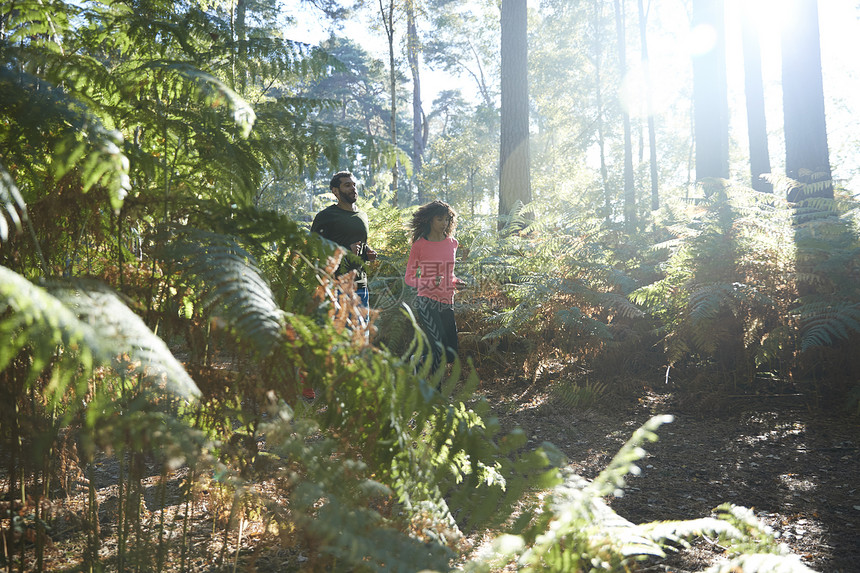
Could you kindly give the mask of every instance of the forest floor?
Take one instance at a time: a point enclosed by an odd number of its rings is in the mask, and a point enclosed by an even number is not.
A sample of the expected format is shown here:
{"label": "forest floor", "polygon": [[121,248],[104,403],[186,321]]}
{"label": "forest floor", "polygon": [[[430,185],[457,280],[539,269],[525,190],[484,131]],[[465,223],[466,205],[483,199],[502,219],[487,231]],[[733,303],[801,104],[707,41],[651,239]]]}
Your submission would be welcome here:
{"label": "forest floor", "polygon": [[[501,380],[493,384],[482,384],[481,391],[496,410],[504,428],[522,427],[534,445],[549,440],[567,455],[572,469],[585,478],[594,479],[633,432],[653,415],[672,414],[675,421],[658,429],[659,441],[645,446],[648,456],[640,462],[641,475],[629,476],[625,495],[609,502],[616,512],[633,523],[712,516],[712,509],[725,502],[750,508],[808,567],[823,573],[860,572],[860,422],[844,413],[811,410],[795,397],[759,397],[729,398],[728,407],[690,413],[672,393],[644,388],[636,398],[604,399],[597,407],[583,411],[560,406],[545,385]],[[702,570],[719,559],[724,551],[716,542],[701,541],[664,561],[645,566],[647,571],[681,573]]]}
{"label": "forest floor", "polygon": [[[554,396],[552,382],[531,383],[514,377],[483,376],[477,392],[487,399],[504,428],[522,427],[533,446],[549,440],[567,455],[571,468],[585,478],[595,478],[634,431],[655,414],[673,414],[674,421],[658,429],[659,440],[645,446],[649,456],[640,461],[641,475],[629,476],[625,496],[609,501],[617,513],[634,523],[710,516],[714,508],[726,501],[750,508],[811,568],[822,573],[860,572],[860,420],[844,413],[812,410],[795,398],[729,398],[729,407],[692,410],[667,388],[624,391],[624,399],[608,394],[592,409],[564,407]],[[230,510],[216,499],[217,490],[211,489],[191,510],[189,571],[231,570],[237,547],[235,534],[213,536],[213,517]],[[87,509],[86,487],[78,486],[76,494],[55,503],[52,537],[44,566],[47,571],[79,571],[79,560],[86,544],[86,527],[81,519]],[[240,570],[277,571],[302,571],[308,559],[298,547],[281,547],[263,531],[248,528],[237,540],[241,549]],[[93,467],[101,516],[100,549],[108,570],[114,570],[117,549],[116,514],[118,466],[113,457],[104,457]],[[157,526],[163,506],[168,538],[182,536],[181,484],[187,476],[183,467],[170,472],[166,494],[160,493],[158,471],[154,466],[144,484],[143,500],[148,511],[147,530]],[[717,543],[703,540],[665,560],[644,563],[643,570],[649,573],[685,573],[702,570],[720,559],[724,551]],[[176,570],[177,555],[168,556],[166,570]],[[14,570],[34,570],[32,561]]]}

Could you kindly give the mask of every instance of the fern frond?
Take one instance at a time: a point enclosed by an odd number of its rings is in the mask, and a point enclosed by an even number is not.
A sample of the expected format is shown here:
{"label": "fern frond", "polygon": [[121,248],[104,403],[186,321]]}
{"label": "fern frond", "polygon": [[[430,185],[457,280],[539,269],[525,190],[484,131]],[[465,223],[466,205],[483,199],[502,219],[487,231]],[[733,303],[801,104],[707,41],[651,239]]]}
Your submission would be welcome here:
{"label": "fern frond", "polygon": [[625,484],[624,476],[630,473],[638,474],[640,468],[634,463],[646,455],[645,450],[641,447],[646,441],[655,442],[658,438],[656,431],[660,426],[666,423],[670,423],[675,419],[670,415],[658,415],[651,418],[642,426],[635,431],[631,437],[622,447],[609,464],[595,479],[589,487],[598,496],[614,495],[619,496],[623,495],[623,488]]}
{"label": "fern frond", "polygon": [[163,88],[171,90],[178,94],[183,92],[183,84],[194,86],[194,91],[202,103],[214,109],[225,108],[243,137],[247,137],[253,127],[256,117],[254,110],[245,100],[218,78],[195,67],[188,63],[168,61],[152,61],[144,64],[140,67],[140,71],[163,72],[160,76],[168,82]]}
{"label": "fern frond", "polygon": [[[414,569],[416,564],[440,570],[446,569],[448,560],[453,556],[441,539],[434,543],[425,543],[397,530],[371,508],[374,501],[391,499],[393,493],[388,487],[370,478],[371,470],[363,461],[344,457],[335,439],[320,435],[320,429],[310,420],[294,418],[286,405],[270,406],[270,415],[261,429],[272,446],[267,454],[273,477],[291,485],[290,496],[261,497],[261,501],[270,508],[277,521],[289,529],[295,529],[318,541],[320,552],[337,558],[341,566],[362,569],[405,571]],[[417,511],[415,518],[424,522],[422,534],[434,537],[433,530],[442,528],[429,522],[429,511]],[[452,533],[456,527],[449,523],[446,528]],[[280,500],[288,500],[288,508],[284,503]]]}
{"label": "fern frond", "polygon": [[[27,70],[37,70],[40,77],[56,85],[62,85],[64,90],[92,110],[98,110],[105,113],[104,117],[109,117],[118,103],[118,94],[129,89],[123,83],[125,78],[109,69],[104,61],[82,51],[77,51],[66,54],[47,47],[38,49],[30,43],[7,47],[6,52],[11,58],[17,58],[27,62]],[[133,80],[140,78],[127,78]]]}
{"label": "fern frond", "polygon": [[28,158],[22,154],[24,149],[46,149],[52,156],[51,168],[55,177],[61,177],[73,168],[79,169],[84,192],[98,183],[109,191],[112,208],[118,210],[130,188],[128,159],[122,151],[123,137],[120,132],[106,129],[100,119],[62,90],[34,76],[0,67],[0,116],[15,118],[16,123],[22,127],[22,139],[15,142],[9,154],[26,164]]}
{"label": "fern frond", "polygon": [[499,323],[500,327],[490,332],[483,335],[482,340],[490,340],[500,338],[512,334],[518,334],[521,326],[533,318],[534,314],[534,308],[530,305],[526,303],[522,303],[512,309],[500,312],[488,318],[488,321]]}
{"label": "fern frond", "polygon": [[219,315],[229,323],[236,331],[238,338],[248,344],[259,356],[266,357],[283,340],[286,331],[284,314],[275,301],[271,289],[256,264],[254,257],[229,236],[186,227],[169,230],[170,240],[158,241],[166,246],[158,251],[157,256],[181,272],[182,279],[194,282],[199,288],[199,302],[206,312]]}
{"label": "fern frond", "polygon": [[585,333],[591,336],[595,336],[603,340],[612,340],[612,334],[606,324],[600,321],[585,315],[579,308],[573,307],[574,308],[565,309],[558,311],[555,316],[558,321],[563,325]]}
{"label": "fern frond", "polygon": [[200,395],[200,391],[162,339],[155,335],[115,292],[99,282],[77,281],[54,281],[48,284],[49,291],[76,314],[79,320],[89,325],[99,336],[100,354],[107,353],[112,356],[112,365],[118,372],[138,375],[143,382],[155,389],[164,390],[183,398],[189,399]]}
{"label": "fern frond", "polygon": [[34,44],[40,47],[58,51],[62,50],[63,35],[69,27],[70,21],[81,12],[77,6],[60,3],[26,2],[9,11],[6,16],[8,29],[6,41],[11,45],[26,43]]}
{"label": "fern frond", "polygon": [[813,571],[805,566],[796,555],[791,555],[789,547],[776,541],[770,528],[759,520],[750,509],[725,502],[715,509],[719,519],[730,524],[741,532],[741,537],[730,539],[728,552],[731,557],[727,562],[718,563],[706,570],[711,573],[735,571],[739,568],[743,571],[765,572],[778,571],[808,573]]}
{"label": "fern frond", "polygon": [[9,222],[11,221],[13,227],[20,233],[22,221],[27,219],[27,207],[12,177],[6,170],[4,165],[0,162],[0,207],[0,243],[8,239],[10,227]]}
{"label": "fern frond", "polygon": [[503,234],[508,235],[515,233],[528,226],[529,221],[527,217],[528,213],[524,210],[526,206],[521,201],[517,201],[515,205],[511,208],[510,212],[504,215],[501,219],[504,223]]}
{"label": "fern frond", "polygon": [[60,355],[60,362],[56,367],[50,397],[56,399],[63,394],[70,383],[75,380],[85,380],[95,364],[109,362],[112,357],[93,328],[79,319],[73,311],[45,289],[30,282],[20,275],[4,267],[0,267],[0,351],[0,370],[5,369],[13,358],[26,348],[32,355],[28,373],[29,381],[35,380],[55,359],[57,348],[62,345],[68,351]]}
{"label": "fern frond", "polygon": [[587,410],[600,401],[606,393],[607,389],[606,384],[600,382],[596,383],[586,382],[583,386],[573,381],[565,380],[554,386],[552,393],[553,399],[561,408]]}
{"label": "fern frond", "polygon": [[812,198],[804,199],[795,204],[795,216],[799,223],[804,226],[825,220],[831,217],[836,217],[839,213],[839,204],[831,198],[821,197],[810,197]]}
{"label": "fern frond", "polygon": [[522,553],[518,561],[525,571],[550,571],[587,570],[585,566],[593,557],[599,558],[603,569],[613,571],[625,570],[625,562],[632,558],[639,558],[643,556],[666,557],[663,549],[635,524],[620,516],[591,489],[587,481],[571,472],[565,477],[565,481],[553,490],[546,502],[547,517],[539,521],[540,533],[536,536],[534,545]]}
{"label": "fern frond", "polygon": [[817,346],[830,346],[841,340],[847,340],[860,331],[860,303],[855,303],[840,301],[817,301],[804,304],[794,310],[795,315],[799,318],[801,329],[801,349],[805,351]]}
{"label": "fern frond", "polygon": [[600,296],[601,305],[606,308],[614,310],[617,314],[625,318],[640,318],[644,316],[643,311],[633,304],[629,298],[623,295],[612,293],[605,293]]}
{"label": "fern frond", "polygon": [[[594,482],[590,482],[568,470],[562,482],[554,487],[537,514],[524,516],[529,522],[522,535],[502,536],[494,545],[501,562],[516,558],[520,569],[526,571],[551,571],[590,570],[599,559],[601,571],[629,571],[634,559],[640,559],[646,556],[665,557],[665,549],[688,544],[687,539],[708,533],[746,541],[746,532],[727,520],[709,518],[684,521],[635,524],[619,515],[601,499],[604,495],[616,494],[624,484],[623,475],[638,471],[634,462],[645,455],[642,444],[656,439],[654,432],[661,424],[671,421],[671,416],[655,416],[638,429]],[[468,570],[481,570],[477,567]]]}
{"label": "fern frond", "polygon": [[632,292],[628,297],[633,303],[643,306],[647,309],[654,310],[666,304],[670,297],[678,288],[671,279],[666,278],[640,288]]}
{"label": "fern frond", "polygon": [[694,323],[698,323],[715,318],[718,314],[720,310],[727,302],[733,289],[733,285],[723,283],[703,285],[693,291],[689,296],[689,313],[690,317]]}
{"label": "fern frond", "polygon": [[736,282],[731,284],[723,283],[714,283],[698,287],[689,295],[689,314],[694,324],[714,318],[721,308],[737,309],[739,305],[765,307],[771,307],[776,304],[773,300],[751,285]]}
{"label": "fern frond", "polygon": [[778,194],[783,197],[788,196],[794,189],[802,187],[799,182],[784,175],[771,173],[761,175],[763,179],[772,184],[775,194]]}
{"label": "fern frond", "polygon": [[[250,37],[240,46],[247,51],[247,61],[243,63],[252,77],[267,77],[289,75],[300,77],[320,77],[327,73],[341,71],[346,68],[342,63],[330,54],[318,48],[304,43],[282,38],[262,37]],[[236,46],[228,45],[231,49]]]}
{"label": "fern frond", "polygon": [[[603,292],[608,291],[611,293],[615,292],[628,293],[636,289],[641,283],[632,277],[630,273],[611,264],[601,262],[595,263],[586,263],[579,264],[582,280],[587,283],[592,290]],[[591,253],[583,255],[590,258],[598,255]]]}
{"label": "fern frond", "polygon": [[643,524],[640,527],[647,536],[664,547],[668,545],[672,546],[677,545],[684,547],[689,547],[689,540],[697,537],[708,536],[715,536],[721,539],[744,540],[744,533],[732,524],[724,520],[710,517],[687,520],[659,521]]}
{"label": "fern frond", "polygon": [[184,398],[191,398],[199,394],[197,387],[160,339],[153,334],[136,314],[105,286],[91,282],[52,281],[45,287],[39,287],[9,269],[0,266],[0,309],[5,313],[0,326],[0,332],[5,343],[0,344],[0,370],[25,347],[32,353],[29,375],[33,380],[50,367],[53,380],[47,392],[57,400],[73,381],[85,381],[95,366],[110,366],[124,374],[139,374],[144,382]]}
{"label": "fern frond", "polygon": [[[787,547],[776,542],[766,526],[759,521],[749,509],[725,503],[716,509],[717,517],[635,524],[617,514],[603,501],[602,496],[616,493],[623,484],[623,475],[637,471],[634,462],[646,454],[641,446],[645,441],[657,439],[654,432],[660,424],[670,421],[669,416],[655,416],[639,429],[621,449],[607,468],[591,483],[569,470],[564,471],[563,480],[545,497],[541,508],[535,514],[527,513],[517,522],[523,527],[514,529],[516,535],[502,535],[493,542],[494,553],[467,567],[467,572],[487,571],[489,563],[503,564],[516,560],[518,570],[531,572],[546,571],[558,572],[595,570],[610,571],[631,571],[634,560],[646,557],[666,557],[666,549],[674,551],[681,547],[689,547],[692,537],[715,536],[728,543],[730,555],[741,555],[730,562],[743,565],[743,571],[778,571],[766,567],[787,567],[786,571],[809,572],[796,557],[790,556]],[[733,571],[742,569],[726,569],[720,564],[707,571]]]}

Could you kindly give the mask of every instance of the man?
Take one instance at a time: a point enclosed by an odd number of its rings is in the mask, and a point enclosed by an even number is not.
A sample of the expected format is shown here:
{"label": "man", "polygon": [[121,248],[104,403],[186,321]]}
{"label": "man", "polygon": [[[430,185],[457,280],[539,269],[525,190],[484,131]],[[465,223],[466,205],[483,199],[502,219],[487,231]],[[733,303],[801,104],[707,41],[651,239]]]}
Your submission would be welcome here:
{"label": "man", "polygon": [[[338,202],[322,210],[315,216],[310,230],[344,247],[365,261],[371,261],[376,259],[378,253],[367,244],[369,225],[367,215],[357,208],[357,183],[352,173],[348,171],[341,171],[334,175],[330,183],[330,189]],[[344,257],[337,272],[338,276],[355,270],[356,275],[355,284],[357,293],[365,307],[369,307],[369,300],[367,274],[363,266],[351,257]]]}

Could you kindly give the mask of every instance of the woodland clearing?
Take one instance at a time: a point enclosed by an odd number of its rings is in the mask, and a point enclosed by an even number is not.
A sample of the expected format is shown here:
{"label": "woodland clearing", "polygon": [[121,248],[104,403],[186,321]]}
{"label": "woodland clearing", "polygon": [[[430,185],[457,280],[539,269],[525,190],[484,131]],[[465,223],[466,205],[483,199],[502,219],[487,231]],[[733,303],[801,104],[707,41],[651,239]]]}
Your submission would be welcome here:
{"label": "woodland clearing", "polygon": [[[722,408],[690,410],[669,388],[643,386],[637,396],[604,401],[598,406],[585,411],[569,409],[554,403],[546,386],[513,379],[482,386],[489,401],[495,405],[504,427],[519,426],[525,430],[534,444],[550,440],[567,455],[576,472],[589,479],[596,476],[635,429],[655,414],[673,414],[674,422],[660,428],[658,441],[645,447],[649,455],[640,462],[641,475],[629,476],[625,496],[611,500],[611,505],[620,515],[635,523],[708,516],[718,504],[729,502],[750,508],[813,570],[829,573],[860,571],[860,427],[855,419],[842,413],[809,409],[800,397],[756,396],[728,398]],[[721,556],[722,550],[718,543],[701,540],[667,560],[645,566],[646,571],[683,573],[702,570]]]}

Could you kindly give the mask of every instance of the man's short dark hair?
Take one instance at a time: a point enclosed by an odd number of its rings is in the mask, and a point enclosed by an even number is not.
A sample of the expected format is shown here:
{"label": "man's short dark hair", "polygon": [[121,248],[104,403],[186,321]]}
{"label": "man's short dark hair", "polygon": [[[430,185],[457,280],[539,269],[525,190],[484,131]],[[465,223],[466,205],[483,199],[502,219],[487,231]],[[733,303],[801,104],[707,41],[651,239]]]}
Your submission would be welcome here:
{"label": "man's short dark hair", "polygon": [[351,177],[354,175],[349,171],[340,171],[333,176],[330,183],[330,189],[335,189],[339,188],[341,179]]}

